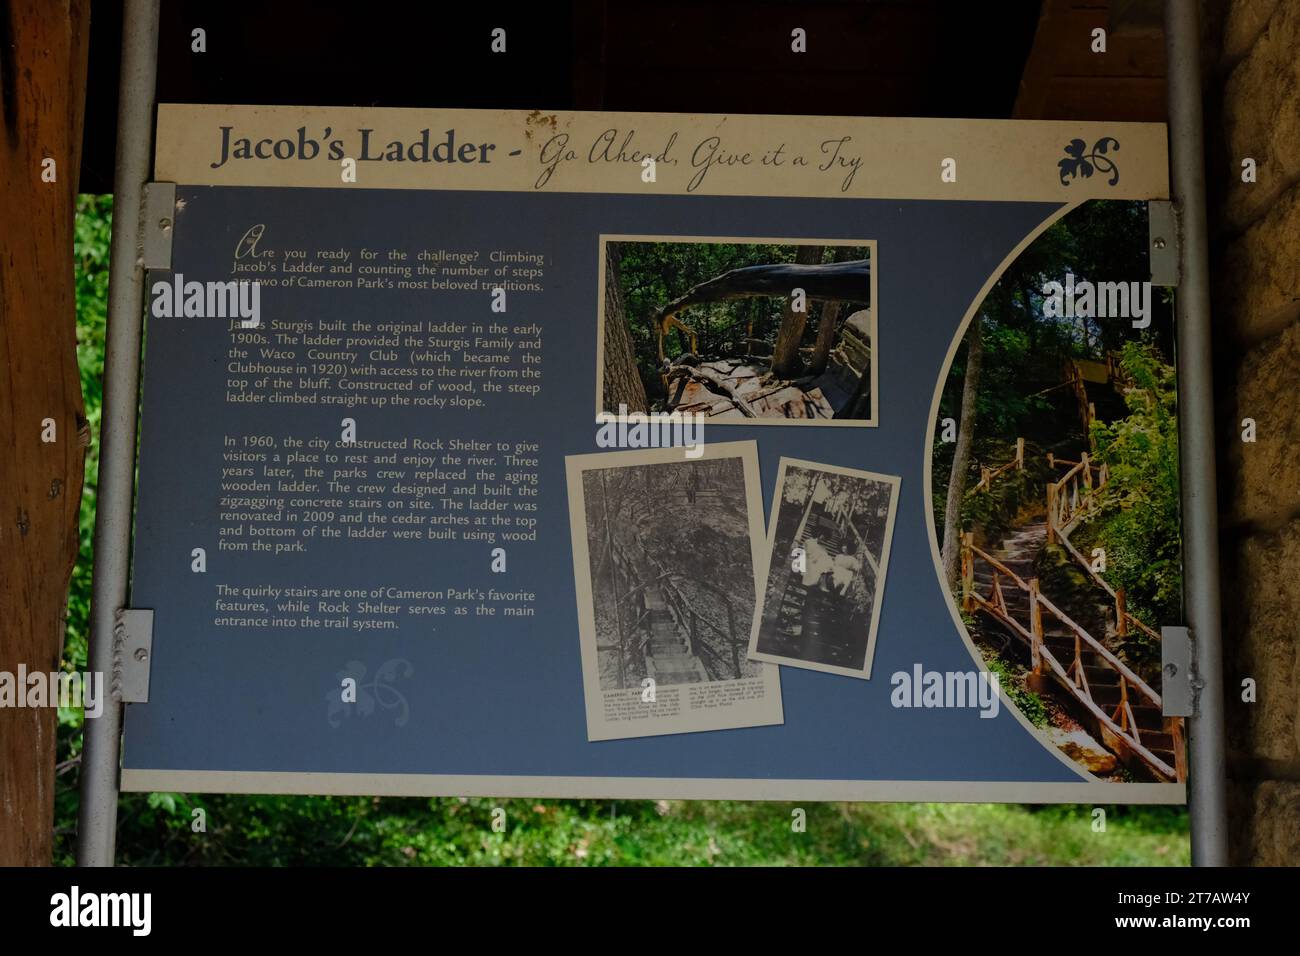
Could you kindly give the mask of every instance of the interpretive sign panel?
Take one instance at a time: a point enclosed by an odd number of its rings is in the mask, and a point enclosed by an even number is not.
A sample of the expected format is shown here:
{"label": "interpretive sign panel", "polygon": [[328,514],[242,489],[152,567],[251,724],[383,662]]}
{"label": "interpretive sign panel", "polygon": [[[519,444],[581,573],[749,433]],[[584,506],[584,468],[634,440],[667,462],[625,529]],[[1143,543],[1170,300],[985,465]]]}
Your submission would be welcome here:
{"label": "interpretive sign panel", "polygon": [[123,778],[125,789],[463,795],[1180,802],[1186,792],[1181,722],[1161,713],[1159,627],[1179,619],[1176,414],[1170,306],[1148,281],[1147,200],[1167,198],[1165,128],[1155,125],[785,117],[162,105],[154,178],[176,184],[171,271],[151,273],[131,606],[155,610],[149,702],[127,706]]}

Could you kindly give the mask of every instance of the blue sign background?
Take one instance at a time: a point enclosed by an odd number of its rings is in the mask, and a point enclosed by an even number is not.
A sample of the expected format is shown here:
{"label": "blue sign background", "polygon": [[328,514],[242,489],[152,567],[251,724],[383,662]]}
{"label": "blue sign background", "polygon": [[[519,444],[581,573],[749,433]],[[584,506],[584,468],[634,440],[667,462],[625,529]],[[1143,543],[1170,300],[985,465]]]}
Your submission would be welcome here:
{"label": "blue sign background", "polygon": [[[127,707],[124,762],[127,769],[839,780],[1080,782],[1080,778],[1004,708],[991,720],[973,710],[892,708],[888,675],[920,663],[930,670],[968,670],[976,665],[954,625],[933,563],[924,505],[928,418],[936,385],[955,331],[984,283],[1018,242],[1059,208],[1056,204],[686,197],[278,188],[179,187],[172,267],[188,279],[225,280],[238,238],[254,223],[266,223],[265,245],[277,248],[520,249],[546,254],[545,293],[512,295],[505,322],[543,325],[543,390],[540,400],[495,394],[487,410],[436,413],[409,408],[229,405],[224,400],[229,335],[220,319],[152,319],[148,323],[132,606],[156,610],[150,702]],[[871,681],[782,667],[784,725],[591,743],[587,741],[564,471],[565,455],[596,451],[594,415],[600,234],[875,239],[878,284],[879,428],[720,425],[705,430],[709,442],[757,439],[767,517],[781,455],[902,476],[901,493]],[[337,438],[342,416],[351,414],[366,439],[457,437],[538,441],[542,446],[539,544],[512,550],[509,574],[491,575],[485,543],[317,540],[305,555],[226,554],[216,550],[222,435],[261,434]],[[242,631],[211,625],[215,582],[237,585],[492,587],[538,591],[537,616],[527,622],[447,617],[359,636],[330,630]],[[489,321],[485,294],[264,288],[262,320],[372,319]],[[387,660],[409,660],[414,674],[391,683],[409,705],[409,721],[399,726],[386,709],[330,722],[327,702],[349,660],[363,662],[370,676]],[[191,573],[190,552],[207,548],[208,573]]]}

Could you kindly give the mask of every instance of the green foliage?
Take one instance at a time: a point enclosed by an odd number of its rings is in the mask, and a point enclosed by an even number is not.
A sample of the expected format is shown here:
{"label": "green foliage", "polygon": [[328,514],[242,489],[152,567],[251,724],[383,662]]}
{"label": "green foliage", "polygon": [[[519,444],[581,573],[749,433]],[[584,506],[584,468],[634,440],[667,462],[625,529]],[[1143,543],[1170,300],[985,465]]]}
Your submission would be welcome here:
{"label": "green foliage", "polygon": [[1160,624],[1179,619],[1181,612],[1181,547],[1175,371],[1147,344],[1132,341],[1122,349],[1121,368],[1132,384],[1125,397],[1129,415],[1110,424],[1094,423],[1099,458],[1109,466],[1109,480],[1102,496],[1102,507],[1088,535],[1106,549],[1108,583],[1127,592],[1129,612],[1157,630]]}
{"label": "green foliage", "polygon": [[[1108,833],[1091,833],[1090,806],[1030,807],[990,804],[799,804],[806,813],[806,833],[791,830],[793,803],[713,801],[502,800],[485,798],[348,798],[214,795],[203,797],[208,832],[192,832],[190,799],[172,794],[176,812],[169,814],[163,799],[133,803],[119,830],[119,860],[123,865],[348,866],[626,866],[1189,865],[1185,812],[1176,807],[1107,807]],[[493,809],[505,810],[504,832],[493,831]]]}
{"label": "green foliage", "polygon": [[[978,463],[974,463],[972,475],[967,480],[967,492],[962,503],[962,526],[975,531],[977,544],[982,547],[997,543],[1024,515],[1041,509],[1044,484],[1048,473],[1045,456],[1038,447],[1026,443],[1024,469],[1012,469],[994,478],[988,490],[974,490],[979,478]],[[990,441],[984,445],[991,456],[983,462],[992,469],[1014,460],[1015,442]]]}
{"label": "green foliage", "polygon": [[[621,263],[619,272],[629,330],[642,377],[651,383],[658,370],[657,335],[654,318],[662,307],[686,293],[692,287],[731,270],[751,265],[793,263],[799,247],[795,245],[629,241],[619,243]],[[708,360],[742,353],[741,341],[752,328],[752,337],[773,342],[782,319],[783,299],[775,295],[703,303],[687,308],[677,317],[697,333],[700,355]],[[684,334],[675,329],[664,339],[665,354],[673,360],[690,349]],[[811,304],[809,328],[815,328],[814,315],[820,315],[820,304]],[[822,261],[831,262],[838,247],[827,246]],[[865,259],[870,251],[864,246],[854,254]],[[847,318],[853,307],[841,310],[841,318]]]}
{"label": "green foliage", "polygon": [[[1080,564],[1059,544],[1045,546],[1040,554],[1035,570],[1039,578],[1041,591],[1056,601],[1074,621],[1094,635],[1106,635],[1108,628],[1113,628],[1113,611],[1108,597],[1095,583]],[[1080,533],[1077,528],[1070,540],[1084,555],[1091,554],[1091,548],[1080,541]]]}
{"label": "green foliage", "polygon": [[[1043,487],[1049,476],[1045,453],[1039,446],[1026,442],[1023,470],[1012,469],[997,476],[988,490],[974,488],[980,479],[980,463],[995,469],[1015,459],[1016,442],[990,439],[981,445],[985,458],[972,460],[965,484],[966,489],[961,512],[962,527],[975,532],[977,546],[994,545],[1027,514],[1041,510],[1043,502]],[[936,456],[931,490],[936,529],[941,529],[945,523],[947,486],[945,478],[951,467],[951,444],[947,444],[946,464],[940,465]]]}
{"label": "green foliage", "polygon": [[85,479],[79,525],[79,556],[70,593],[64,654],[65,665],[71,669],[84,668],[89,624],[89,602],[93,530],[98,472],[100,417],[104,360],[112,197],[82,195],[77,198],[74,238],[74,276],[77,317],[77,355],[86,415],[92,440],[86,459]]}
{"label": "green foliage", "polygon": [[1001,692],[1035,727],[1046,728],[1050,723],[1047,709],[1041,697],[1024,685],[1024,669],[1008,663],[994,655],[989,655],[986,660],[989,670],[998,675]]}
{"label": "green foliage", "polygon": [[[996,444],[1024,436],[1051,451],[1056,443],[1083,438],[1069,390],[1059,388],[1065,363],[1074,358],[1098,358],[1129,343],[1132,332],[1127,323],[1092,318],[1044,316],[1042,288],[1047,281],[1063,282],[1068,270],[1079,280],[1146,281],[1147,237],[1145,202],[1089,201],[1048,228],[1013,261],[979,305],[984,352],[977,397],[972,459],[988,461],[996,460]],[[967,354],[962,348],[953,364],[941,394],[939,417],[959,420]],[[952,444],[942,442],[937,428],[932,456],[935,498],[945,497],[953,451]],[[1163,298],[1153,303],[1152,342],[1166,355],[1172,348],[1169,302]]]}
{"label": "green foliage", "polygon": [[1029,330],[990,320],[982,325],[984,354],[980,388],[976,402],[977,428],[980,435],[1014,437],[1019,435],[1023,424],[1034,415],[1050,410],[1050,404],[1044,396],[1024,393],[1024,370],[1029,363],[1041,359]]}
{"label": "green foliage", "polygon": [[[112,197],[83,195],[77,197],[74,231],[74,289],[77,318],[77,356],[86,417],[91,440],[85,462],[85,476],[79,515],[79,555],[71,575],[61,667],[66,671],[82,671],[86,668],[89,633],[93,535],[98,473],[100,429],[111,230]],[[58,709],[56,796],[56,839],[68,846],[75,829],[77,772],[81,749],[82,712],[78,709]]]}

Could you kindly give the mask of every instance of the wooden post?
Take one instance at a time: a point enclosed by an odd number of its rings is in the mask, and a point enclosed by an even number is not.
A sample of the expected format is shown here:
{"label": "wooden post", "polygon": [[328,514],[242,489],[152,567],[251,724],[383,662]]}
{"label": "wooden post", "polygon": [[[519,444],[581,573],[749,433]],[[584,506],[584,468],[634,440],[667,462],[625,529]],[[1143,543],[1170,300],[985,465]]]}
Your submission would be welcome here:
{"label": "wooden post", "polygon": [[1120,686],[1121,698],[1115,713],[1119,716],[1119,722],[1121,731],[1133,729],[1134,735],[1140,740],[1140,735],[1135,728],[1130,728],[1128,720],[1127,695],[1127,681],[1124,676],[1120,673]]}
{"label": "wooden post", "polygon": [[1085,488],[1091,490],[1093,485],[1090,460],[1087,452],[1083,452],[1081,458],[1083,480]]}
{"label": "wooden post", "polygon": [[1128,633],[1126,601],[1125,590],[1121,587],[1116,590],[1117,635],[1125,637]]}
{"label": "wooden post", "polygon": [[1017,439],[1016,464],[1016,470],[1023,471],[1024,467],[1024,460],[1025,440],[1022,436]]}
{"label": "wooden post", "polygon": [[1031,578],[1029,582],[1029,602],[1031,641],[1031,653],[1032,673],[1036,676],[1042,676],[1042,659],[1043,631],[1041,606],[1039,602],[1039,578]]}
{"label": "wooden post", "polygon": [[1056,543],[1056,535],[1055,528],[1057,505],[1057,484],[1049,482],[1047,487],[1046,540],[1048,545]]}
{"label": "wooden post", "polygon": [[625,657],[627,649],[627,638],[624,632],[622,607],[621,602],[615,602],[616,628],[618,635],[618,665],[619,685],[620,689],[626,689],[626,674]]}
{"label": "wooden post", "polygon": [[1178,782],[1185,782],[1187,778],[1187,758],[1184,731],[1184,722],[1182,717],[1164,717],[1164,731],[1171,736],[1171,747],[1174,753],[1176,777]]}
{"label": "wooden post", "polygon": [[974,609],[973,593],[974,585],[973,553],[971,549],[973,545],[973,532],[962,532],[961,537],[962,606],[962,610],[969,613]]}
{"label": "wooden post", "polygon": [[729,600],[726,603],[730,641],[733,666],[733,670],[737,679],[741,677],[741,667],[738,649],[739,645],[736,637],[733,606]]}
{"label": "wooden post", "polygon": [[984,465],[980,465],[981,475],[981,479],[978,485],[987,490],[991,490],[991,473],[989,468]]}
{"label": "wooden post", "polygon": [[1047,456],[1049,467],[1049,469],[1055,467],[1055,460],[1054,453],[1049,452]]}
{"label": "wooden post", "polygon": [[[0,395],[0,556],[0,671],[16,674],[21,664],[31,673],[60,670],[67,586],[79,550],[78,523],[86,449],[91,438],[84,413],[78,365],[73,263],[73,228],[78,179],[89,31],[88,1],[9,0],[0,11],[6,36],[0,44],[0,127],[0,324]],[[50,707],[2,707],[0,719],[0,866],[50,865],[52,852],[57,710]],[[105,689],[112,678],[102,674]]]}
{"label": "wooden post", "polygon": [[[615,596],[620,593],[617,553],[612,533],[612,523],[608,504],[609,493],[606,472],[601,470],[601,497],[604,520],[607,532],[607,544],[610,555],[610,572]],[[615,605],[616,628],[618,636],[618,672],[620,689],[626,688],[626,672],[625,659],[628,639],[624,629],[621,599],[616,598]]]}

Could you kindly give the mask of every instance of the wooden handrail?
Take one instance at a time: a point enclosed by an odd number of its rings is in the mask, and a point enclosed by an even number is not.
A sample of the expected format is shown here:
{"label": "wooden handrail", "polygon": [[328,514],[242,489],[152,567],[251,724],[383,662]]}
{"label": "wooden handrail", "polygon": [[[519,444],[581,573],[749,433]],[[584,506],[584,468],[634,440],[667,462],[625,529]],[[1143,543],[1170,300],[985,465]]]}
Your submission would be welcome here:
{"label": "wooden handrail", "polygon": [[[1036,588],[1036,580],[1023,587],[1030,593],[1030,625],[1027,629],[1009,614],[1003,601],[995,601],[1001,590],[1001,575],[1022,584],[1023,580],[973,545],[970,533],[964,534],[963,574],[973,576],[973,564],[976,553],[994,568],[991,600],[973,589],[969,595],[971,606],[964,609],[984,608],[1027,640],[1038,674],[1044,664],[1095,718],[1119,737],[1146,762],[1164,776],[1178,780],[1185,780],[1185,759],[1180,756],[1178,766],[1172,768],[1148,749],[1143,743],[1127,692],[1130,685],[1157,709],[1161,706],[1160,697],[1096,639],[1057,607]],[[1119,674],[1123,709],[1110,716],[1093,700],[1082,657],[1084,644]],[[1044,639],[1036,639],[1042,628],[1041,619],[1036,619],[1044,608],[1069,629],[1074,637],[1074,660],[1068,669],[1062,665]],[[1173,736],[1175,753],[1179,754],[1180,726],[1173,717],[1176,727],[1166,731]],[[1114,716],[1121,716],[1125,726],[1116,723]]]}
{"label": "wooden handrail", "polygon": [[[1052,503],[1060,504],[1066,499],[1060,494],[1065,478],[1049,487],[1048,525],[1055,533],[1055,538],[1061,542],[1069,553],[1097,585],[1107,593],[1115,604],[1117,627],[1123,634],[1127,623],[1133,623],[1148,636],[1156,640],[1161,640],[1160,634],[1127,611],[1119,594],[1100,574],[1069,539],[1069,532],[1082,514],[1091,509],[1092,499],[1090,495],[1085,506],[1077,508],[1068,520],[1060,521],[1061,516],[1052,514]],[[1108,469],[1104,462],[1098,469],[1100,480],[1093,490],[1098,490],[1106,484],[1108,477]],[[1077,466],[1070,474],[1080,470]]]}
{"label": "wooden handrail", "polygon": [[980,481],[965,493],[970,494],[983,490],[991,490],[992,480],[1011,470],[1024,471],[1024,460],[1025,440],[1022,436],[1016,439],[1016,451],[1014,457],[1008,462],[994,469],[981,465],[981,476]]}
{"label": "wooden handrail", "polygon": [[1136,625],[1140,629],[1148,636],[1158,641],[1163,639],[1161,635],[1131,614],[1125,612],[1125,619],[1129,622]]}
{"label": "wooden handrail", "polygon": [[1070,554],[1078,561],[1093,580],[1108,593],[1113,602],[1118,599],[1116,591],[1094,570],[1092,566],[1066,536],[1059,535],[1060,540]]}
{"label": "wooden handrail", "polygon": [[[1084,464],[1081,460],[1071,468],[1054,483],[1059,487],[1062,486],[1070,479],[1082,471]],[[1064,461],[1058,461],[1057,464],[1064,464]]]}
{"label": "wooden handrail", "polygon": [[1083,628],[1053,604],[1050,600],[1040,593],[1037,600],[1063,624],[1097,653],[1114,669],[1127,679],[1151,703],[1157,707],[1161,707],[1161,697],[1110,651]]}
{"label": "wooden handrail", "polygon": [[[1135,733],[1123,731],[1090,697],[1078,696],[1080,703],[1096,718],[1121,738],[1152,766],[1156,768],[1164,775],[1172,779],[1183,780],[1185,776],[1179,774],[1177,768],[1171,767],[1149,750],[1141,741],[1139,736]],[[1073,683],[1065,670],[1050,652],[1045,652],[1044,657],[1051,669],[1067,684]]]}
{"label": "wooden handrail", "polygon": [[[1100,655],[1118,672],[1129,681],[1154,705],[1161,706],[1161,697],[1108,649],[1039,591],[1035,596],[1039,606],[1045,608],[1081,640],[1087,643],[1092,650]],[[1031,592],[1030,585],[996,559],[974,545],[970,545],[971,551],[980,556],[999,571],[1016,582],[1019,587],[1027,593]]]}
{"label": "wooden handrail", "polygon": [[1003,564],[973,544],[968,544],[971,551],[983,558],[1002,573],[1013,579],[1022,590],[1028,591],[1029,587],[1025,581]]}
{"label": "wooden handrail", "polygon": [[[1047,457],[1049,462],[1049,467],[1066,465],[1073,466],[1077,469],[1082,465],[1082,461],[1077,461],[1066,459],[1056,457],[1053,453],[1048,453]],[[1088,462],[1091,469],[1100,472],[1105,468],[1105,463],[1098,464],[1090,458]],[[1064,478],[1070,477],[1068,474],[1061,477]]]}

